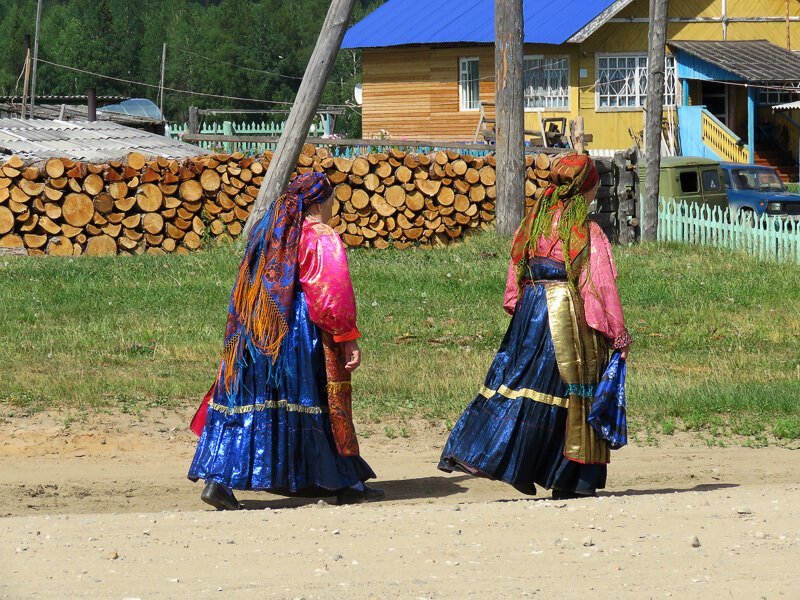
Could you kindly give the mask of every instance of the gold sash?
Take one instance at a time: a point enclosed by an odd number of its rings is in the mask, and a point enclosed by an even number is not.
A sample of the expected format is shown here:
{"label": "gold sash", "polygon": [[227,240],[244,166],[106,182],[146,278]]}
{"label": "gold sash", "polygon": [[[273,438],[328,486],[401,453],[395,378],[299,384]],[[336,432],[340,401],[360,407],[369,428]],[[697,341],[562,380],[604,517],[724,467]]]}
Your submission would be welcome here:
{"label": "gold sash", "polygon": [[564,454],[568,459],[585,464],[604,464],[610,462],[610,451],[607,444],[586,421],[592,406],[594,388],[599,382],[608,363],[608,348],[604,337],[587,325],[581,297],[566,282],[548,281],[536,283],[545,287],[548,307],[549,326],[555,349],[556,358],[561,378],[570,388],[567,410],[567,427]]}

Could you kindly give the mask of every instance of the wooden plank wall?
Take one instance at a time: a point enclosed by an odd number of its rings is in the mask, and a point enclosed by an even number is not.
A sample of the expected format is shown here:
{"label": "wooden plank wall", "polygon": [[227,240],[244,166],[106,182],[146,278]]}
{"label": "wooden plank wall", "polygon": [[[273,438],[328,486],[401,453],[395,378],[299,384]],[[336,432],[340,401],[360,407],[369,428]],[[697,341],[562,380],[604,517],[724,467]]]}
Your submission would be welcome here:
{"label": "wooden plank wall", "polygon": [[[472,140],[479,117],[478,112],[460,111],[458,104],[458,57],[477,56],[480,60],[480,98],[485,101],[494,101],[493,65],[493,48],[488,46],[439,47],[423,46],[411,48],[365,49],[362,54],[364,78],[363,138],[379,136],[383,130],[393,137],[401,137],[459,141]],[[648,23],[608,23],[581,45],[563,46],[526,45],[526,54],[565,55],[570,56],[571,110],[547,112],[544,116],[585,117],[585,129],[595,137],[591,147],[605,149],[630,147],[632,141],[627,128],[639,131],[644,126],[642,109],[597,111],[595,95],[596,59],[599,53],[647,53]],[[785,21],[768,23],[729,23],[728,39],[765,39],[786,48],[787,28]],[[771,16],[786,17],[786,0],[727,0],[728,14],[733,17]],[[670,23],[667,39],[684,40],[722,40],[722,25],[718,23]],[[670,0],[670,17],[721,17],[722,0]],[[637,0],[620,13],[619,17],[648,18],[648,0]],[[800,50],[800,22],[789,25],[792,50]],[[533,112],[526,112],[526,129],[535,130],[539,128],[539,116]],[[793,0],[790,9],[792,16],[800,16],[800,2]],[[585,69],[586,77],[580,77],[580,69]]]}
{"label": "wooden plank wall", "polygon": [[479,47],[445,48],[421,47],[409,48],[371,49],[363,51],[363,93],[364,99],[362,133],[365,138],[379,136],[382,129],[392,137],[402,137],[461,141],[472,140],[479,118],[479,111],[459,111],[459,57],[479,57],[480,97],[482,101],[494,102],[493,61],[493,47]]}
{"label": "wooden plank wall", "polygon": [[[471,141],[479,121],[479,111],[460,111],[458,89],[459,57],[475,57],[479,58],[480,101],[494,102],[495,93],[493,48],[489,46],[462,46],[464,47],[367,49],[362,53],[364,102],[363,107],[362,135],[366,138],[380,136],[382,129],[392,137],[420,138],[447,141]],[[577,62],[577,53],[571,48],[552,46],[527,45],[526,55],[569,55],[571,66]],[[525,127],[529,130],[539,130],[539,115],[534,112],[526,112]],[[573,105],[577,91],[578,69],[570,68]],[[573,111],[554,110],[546,112],[544,116],[571,116]],[[488,109],[488,117],[494,117],[493,109]]]}

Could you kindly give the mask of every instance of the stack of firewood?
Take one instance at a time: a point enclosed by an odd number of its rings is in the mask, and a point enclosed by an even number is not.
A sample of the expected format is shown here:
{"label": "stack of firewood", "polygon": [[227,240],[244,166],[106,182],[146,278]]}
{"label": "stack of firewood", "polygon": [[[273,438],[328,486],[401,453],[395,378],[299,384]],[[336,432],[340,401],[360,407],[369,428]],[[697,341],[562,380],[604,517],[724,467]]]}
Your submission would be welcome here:
{"label": "stack of firewood", "polygon": [[[392,150],[388,153],[377,153],[351,159],[325,157],[318,163],[335,185],[334,217],[331,224],[342,236],[347,246],[385,248],[391,245],[402,249],[414,244],[425,246],[444,244],[461,237],[471,229],[487,229],[494,220],[496,189],[495,157],[491,155],[484,157],[461,155],[452,151],[421,155]],[[551,158],[545,154],[527,158],[526,201],[528,207],[545,191]],[[305,156],[314,167],[317,156],[309,154]]]}
{"label": "stack of firewood", "polygon": [[[206,240],[231,240],[241,233],[272,156],[246,157],[240,153],[216,154],[180,161],[161,158],[152,161],[134,152],[126,160],[94,165],[57,157],[43,163],[27,165],[16,156],[0,165],[0,248],[19,248],[30,254],[81,255],[184,253],[200,248]],[[297,173],[313,170],[325,172],[334,186],[334,216],[331,223],[350,247],[400,248],[446,244],[476,229],[487,229],[494,220],[495,180],[495,156],[477,157],[449,152],[414,154],[396,150],[359,156],[353,159],[333,157],[328,149],[306,145],[298,160]],[[544,190],[549,172],[550,156],[528,157],[526,197],[529,206]]]}
{"label": "stack of firewood", "polygon": [[78,163],[68,159],[53,158],[40,166],[26,166],[15,156],[0,168],[0,248],[25,247],[29,254],[92,255],[177,252],[183,253],[200,248],[204,237],[236,237],[242,230],[265,170],[263,162],[240,155],[216,155],[187,160],[182,163],[162,158],[148,162],[141,154],[133,153],[124,161],[98,165]]}

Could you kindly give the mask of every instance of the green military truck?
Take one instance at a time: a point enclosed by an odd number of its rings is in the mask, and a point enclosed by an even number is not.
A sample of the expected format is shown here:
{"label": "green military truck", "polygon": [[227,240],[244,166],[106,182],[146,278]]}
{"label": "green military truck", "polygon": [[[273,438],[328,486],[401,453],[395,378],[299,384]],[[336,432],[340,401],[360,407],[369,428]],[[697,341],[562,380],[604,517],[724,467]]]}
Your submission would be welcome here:
{"label": "green military truck", "polygon": [[[724,180],[724,175],[719,161],[698,157],[662,157],[661,162],[659,192],[660,197],[680,201],[692,202],[719,206],[721,208],[727,208],[727,198]],[[643,194],[646,187],[646,172],[644,160],[639,165],[640,190]]]}

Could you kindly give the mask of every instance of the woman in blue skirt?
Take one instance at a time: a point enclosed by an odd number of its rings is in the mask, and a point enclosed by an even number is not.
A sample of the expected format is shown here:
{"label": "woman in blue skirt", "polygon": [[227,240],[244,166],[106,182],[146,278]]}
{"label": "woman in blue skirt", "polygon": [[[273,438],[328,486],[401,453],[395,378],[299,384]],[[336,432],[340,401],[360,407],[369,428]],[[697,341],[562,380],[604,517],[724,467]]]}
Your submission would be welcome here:
{"label": "woman in blue skirt", "polygon": [[631,339],[626,328],[616,284],[616,271],[609,242],[599,226],[587,220],[587,207],[595,197],[600,178],[590,157],[571,153],[553,159],[549,187],[531,209],[515,234],[504,305],[513,318],[479,393],[456,423],[444,448],[438,468],[448,472],[456,470],[509,483],[524,494],[536,494],[536,484],[552,490],[553,499],[593,496],[605,485],[610,452],[608,446],[586,422],[594,393],[608,361],[609,348],[620,350],[626,359]]}
{"label": "woman in blue skirt", "polygon": [[336,232],[326,224],[332,209],[331,186],[324,174],[313,172],[298,176],[251,232],[230,301],[222,358],[216,382],[198,411],[191,428],[201,437],[187,477],[207,481],[201,499],[218,509],[241,509],[232,490],[262,490],[285,495],[336,495],[340,504],[364,502],[384,497],[384,493],[363,484],[376,475],[360,455],[352,420],[350,374],[360,363],[355,301],[343,243]]}

